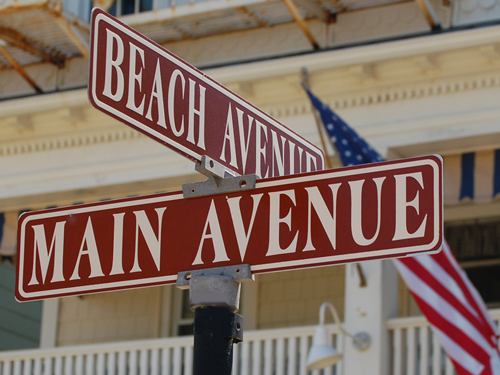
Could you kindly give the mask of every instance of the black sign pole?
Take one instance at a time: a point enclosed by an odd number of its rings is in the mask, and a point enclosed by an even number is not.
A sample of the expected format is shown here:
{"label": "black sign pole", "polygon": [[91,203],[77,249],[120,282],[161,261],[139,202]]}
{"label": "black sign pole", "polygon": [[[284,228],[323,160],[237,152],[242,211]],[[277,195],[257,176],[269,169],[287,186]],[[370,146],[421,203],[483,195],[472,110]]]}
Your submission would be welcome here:
{"label": "black sign pole", "polygon": [[239,303],[241,282],[253,280],[249,263],[243,265],[179,272],[177,280],[177,287],[184,289],[189,288],[191,309],[195,311],[194,329],[193,375],[231,375],[233,359],[233,344],[243,342],[243,317],[237,314]]}

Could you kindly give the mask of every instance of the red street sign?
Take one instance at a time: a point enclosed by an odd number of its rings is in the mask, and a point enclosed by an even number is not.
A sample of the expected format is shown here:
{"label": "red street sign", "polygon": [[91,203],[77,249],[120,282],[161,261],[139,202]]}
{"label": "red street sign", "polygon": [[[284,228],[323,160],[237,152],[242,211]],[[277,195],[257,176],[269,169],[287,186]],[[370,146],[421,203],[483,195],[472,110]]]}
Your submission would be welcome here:
{"label": "red street sign", "polygon": [[321,150],[254,106],[162,47],[98,8],[92,11],[92,27],[89,85],[89,97],[94,107],[119,120],[194,161],[200,162],[202,154],[208,156],[238,174],[255,174],[263,178],[322,170],[324,166],[324,156]]}
{"label": "red street sign", "polygon": [[260,180],[254,190],[187,199],[179,192],[167,193],[25,213],[19,218],[16,297],[21,301],[174,283],[178,272],[206,268],[250,263],[253,272],[258,273],[321,266],[370,259],[396,257],[440,250],[443,235],[442,160],[438,155]]}

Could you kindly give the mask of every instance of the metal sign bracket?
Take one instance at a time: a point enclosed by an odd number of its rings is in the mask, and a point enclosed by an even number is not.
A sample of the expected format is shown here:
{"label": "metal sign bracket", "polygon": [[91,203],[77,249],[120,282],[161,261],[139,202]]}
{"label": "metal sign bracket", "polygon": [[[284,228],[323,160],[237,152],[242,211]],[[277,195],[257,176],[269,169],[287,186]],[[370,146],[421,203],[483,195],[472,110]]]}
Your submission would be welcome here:
{"label": "metal sign bracket", "polygon": [[233,345],[243,341],[243,317],[237,314],[240,296],[241,282],[253,280],[250,263],[232,266],[211,268],[198,270],[178,272],[176,287],[183,289],[189,289],[190,307],[195,313],[193,326],[194,340],[194,352],[193,375],[231,375],[233,354]]}
{"label": "metal sign bracket", "polygon": [[200,164],[195,164],[195,170],[210,178],[208,180],[200,182],[188,183],[182,185],[183,194],[184,198],[193,198],[203,196],[249,190],[254,189],[256,185],[257,177],[255,174],[242,176],[233,174],[235,172],[228,171],[224,166],[213,159],[205,155],[202,155]]}
{"label": "metal sign bracket", "polygon": [[251,272],[251,268],[249,264],[241,264],[232,266],[218,267],[189,271],[182,271],[178,273],[176,286],[180,289],[190,289],[190,301],[192,310],[199,306],[208,305],[221,305],[228,306],[237,311],[239,307],[239,299],[240,283],[254,280]]}

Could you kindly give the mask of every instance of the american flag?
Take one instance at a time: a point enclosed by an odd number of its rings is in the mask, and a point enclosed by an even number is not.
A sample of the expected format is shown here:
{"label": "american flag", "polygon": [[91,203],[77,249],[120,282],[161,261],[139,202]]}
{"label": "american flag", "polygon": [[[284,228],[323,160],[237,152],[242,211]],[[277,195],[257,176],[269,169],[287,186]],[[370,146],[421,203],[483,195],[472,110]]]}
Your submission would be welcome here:
{"label": "american flag", "polygon": [[[445,240],[443,249],[440,253],[393,260],[395,265],[421,310],[426,317],[433,332],[438,338],[443,348],[453,363],[458,374],[463,375],[500,375],[500,354],[498,350],[498,342],[499,334],[497,328],[491,319],[479,294],[457,262]],[[313,106],[317,111],[332,143],[337,151],[343,165],[348,166],[381,161],[385,160],[373,148],[327,106],[316,97],[305,87]]]}

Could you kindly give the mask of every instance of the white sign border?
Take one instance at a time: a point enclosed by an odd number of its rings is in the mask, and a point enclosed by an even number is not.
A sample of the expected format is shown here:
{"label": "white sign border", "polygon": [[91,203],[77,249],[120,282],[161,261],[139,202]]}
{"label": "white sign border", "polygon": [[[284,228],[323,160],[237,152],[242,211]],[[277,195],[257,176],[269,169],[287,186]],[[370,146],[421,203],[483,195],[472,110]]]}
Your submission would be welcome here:
{"label": "white sign border", "polygon": [[136,34],[129,29],[108,16],[106,13],[101,13],[96,16],[92,35],[93,43],[92,79],[94,83],[91,90],[92,99],[97,106],[123,120],[132,124],[153,137],[162,141],[179,150],[197,160],[201,161],[202,154],[197,153],[178,143],[174,140],[165,136],[131,117],[100,101],[97,96],[96,92],[97,54],[98,42],[97,44],[99,22],[103,21],[115,27],[134,39],[143,44],[173,63],[177,65],[235,102],[273,125],[299,143],[303,146],[305,150],[312,149],[319,155],[322,161],[323,167],[325,166],[325,156],[319,148],[306,140],[256,107],[240,98],[220,84],[209,77],[200,71],[194,69],[181,60],[176,58],[175,55],[167,53],[149,40]]}
{"label": "white sign border", "polygon": [[[438,198],[442,192],[442,183],[440,185],[439,166],[432,158],[397,163],[380,165],[376,162],[373,166],[356,169],[344,169],[320,175],[310,174],[291,176],[285,179],[281,178],[276,180],[257,182],[256,188],[261,188],[288,185],[305,182],[348,176],[353,176],[381,171],[386,171],[428,165],[433,168],[434,228],[436,235],[429,244],[416,246],[370,251],[367,257],[367,253],[338,255],[273,263],[251,266],[252,271],[268,272],[284,270],[299,265],[306,265],[308,269],[316,264],[319,266],[334,261],[338,264],[363,258],[365,260],[391,255],[396,255],[400,253],[412,253],[432,250],[440,239],[437,234],[442,232],[439,206],[443,202]],[[170,282],[177,279],[177,275],[173,275],[142,279],[138,279],[116,282],[50,290],[38,292],[25,292],[22,288],[23,278],[19,276],[24,274],[24,258],[26,225],[33,220],[91,212],[148,204],[184,199],[182,193],[158,197],[154,197],[122,202],[117,202],[95,206],[70,209],[53,213],[49,211],[39,214],[34,214],[22,222],[21,231],[21,241],[19,245],[19,257],[18,293],[27,299],[46,297],[89,292],[96,290],[103,292],[110,289],[123,289],[133,285],[138,288],[152,284],[158,284]],[[438,154],[433,156],[442,160]]]}

